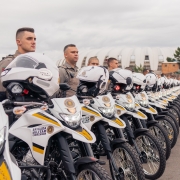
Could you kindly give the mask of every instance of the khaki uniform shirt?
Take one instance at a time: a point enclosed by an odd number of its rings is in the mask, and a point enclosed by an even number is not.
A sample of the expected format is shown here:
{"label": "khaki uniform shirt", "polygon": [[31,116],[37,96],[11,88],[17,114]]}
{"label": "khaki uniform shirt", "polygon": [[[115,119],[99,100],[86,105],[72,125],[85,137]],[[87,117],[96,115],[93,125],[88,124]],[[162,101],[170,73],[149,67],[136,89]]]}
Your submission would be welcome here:
{"label": "khaki uniform shirt", "polygon": [[[78,72],[78,68],[77,66],[74,68],[70,66],[66,61],[62,66],[59,67],[59,71],[60,83],[67,83],[72,89],[76,91],[77,89],[78,84],[79,86],[79,79],[76,78],[77,72]],[[68,97],[72,96],[76,94],[77,93],[71,90],[67,90],[69,91],[66,91],[66,96]]]}
{"label": "khaki uniform shirt", "polygon": [[[1,73],[14,59],[19,55],[21,54],[17,51],[16,51],[14,55],[9,55],[2,60],[0,62],[0,75]],[[0,92],[5,92],[6,90],[2,85],[1,80],[0,82]]]}

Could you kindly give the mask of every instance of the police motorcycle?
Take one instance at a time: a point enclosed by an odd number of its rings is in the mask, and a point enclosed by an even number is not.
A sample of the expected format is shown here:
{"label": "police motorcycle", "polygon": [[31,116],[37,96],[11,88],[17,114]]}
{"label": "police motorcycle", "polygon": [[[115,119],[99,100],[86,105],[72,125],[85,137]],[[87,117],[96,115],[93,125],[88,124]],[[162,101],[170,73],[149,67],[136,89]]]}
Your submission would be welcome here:
{"label": "police motorcycle", "polygon": [[162,77],[158,79],[158,90],[159,100],[160,98],[161,102],[164,102],[164,106],[166,106],[167,107],[169,112],[173,115],[174,115],[176,122],[175,120],[175,124],[177,128],[178,134],[179,132],[179,123],[180,115],[179,108],[180,104],[177,98],[177,96],[174,91],[174,80],[172,79],[168,80],[163,77]]}
{"label": "police motorcycle", "polygon": [[[178,133],[179,131],[179,127],[180,111],[179,113],[180,108],[179,105],[180,107],[180,102],[178,101],[177,96],[173,91],[174,84],[174,80],[172,79],[168,79],[167,81],[166,79],[166,84],[167,84],[164,88],[166,89],[166,98],[169,103],[170,109],[169,107],[169,111],[175,116],[177,122],[176,125],[178,129]],[[168,83],[167,82],[168,80]]]}
{"label": "police motorcycle", "polygon": [[[73,96],[69,98],[56,98],[57,92],[59,92],[59,82],[58,84],[59,75],[57,67],[52,63],[50,59],[43,55],[36,53],[29,53],[17,56],[1,74],[2,85],[7,88],[8,100],[3,101],[3,105],[6,112],[10,114],[13,112],[15,121],[11,125],[9,129],[9,134],[10,151],[15,158],[21,171],[22,175],[24,179],[43,180],[55,180],[59,179],[66,180],[75,180],[98,179],[100,180],[111,179],[105,171],[100,165],[98,159],[90,156],[91,149],[86,144],[95,142],[96,139],[94,135],[86,126],[81,123],[81,108],[77,98]],[[70,150],[67,141],[70,139],[76,139],[81,145],[81,151],[86,152],[86,156],[75,159],[73,154]]]}
{"label": "police motorcycle", "polygon": [[23,177],[22,177],[21,176],[21,170],[20,170],[14,157],[9,151],[9,147],[8,134],[9,123],[7,115],[6,115],[2,105],[2,103],[0,103],[0,179],[3,180],[18,180],[22,179],[23,180]]}
{"label": "police motorcycle", "polygon": [[[157,78],[155,74],[151,73],[150,73],[146,75],[146,78],[147,84],[145,90],[145,91],[148,96],[149,101],[149,105],[151,105],[158,113],[159,114],[155,116],[155,119],[158,120],[159,124],[161,124],[166,130],[171,144],[171,148],[173,148],[175,145],[177,141],[178,134],[177,125],[176,126],[177,122],[176,119],[174,115],[168,111],[170,109],[160,102],[161,101],[164,99],[160,99],[159,101],[159,95],[157,95]],[[165,87],[165,84],[162,85]]]}
{"label": "police motorcycle", "polygon": [[[166,155],[166,159],[168,159],[170,156],[171,150],[171,146],[169,137],[166,130],[161,124],[160,125],[157,119],[156,121],[156,116],[158,115],[157,111],[151,106],[149,104],[148,96],[144,90],[145,86],[147,85],[146,82],[146,78],[143,74],[139,73],[133,73],[133,82],[134,86],[139,87],[137,91],[136,88],[132,88],[132,93],[135,98],[135,102],[136,108],[140,110],[147,116],[147,120],[142,120],[141,122],[144,128],[148,128],[153,135],[158,139]],[[140,89],[143,91],[139,92],[139,90]]]}
{"label": "police motorcycle", "polygon": [[109,163],[111,175],[114,180],[118,180],[125,179],[123,180],[137,179],[141,180],[145,179],[141,163],[136,152],[129,144],[125,138],[122,132],[122,128],[126,126],[123,120],[119,118],[120,110],[116,110],[115,107],[116,105],[114,100],[110,93],[107,93],[105,89],[107,82],[109,78],[109,72],[104,67],[98,66],[89,66],[81,69],[77,76],[80,81],[80,83],[77,89],[77,96],[79,100],[82,104],[83,123],[96,135],[97,141],[91,145],[95,156],[95,157],[100,158],[100,156],[107,156]]}
{"label": "police motorcycle", "polygon": [[166,160],[164,151],[158,139],[152,135],[148,129],[143,127],[142,121],[147,120],[147,116],[139,110],[136,109],[135,104],[135,100],[133,96],[130,91],[132,88],[140,91],[140,87],[134,84],[132,87],[132,81],[130,77],[131,72],[128,70],[118,68],[110,71],[110,79],[111,83],[110,85],[112,94],[115,99],[116,107],[121,111],[120,118],[125,121],[126,125],[124,133],[130,144],[134,147],[137,152],[142,163],[144,172],[147,179],[156,179],[160,177],[163,173],[165,169],[166,164]]}

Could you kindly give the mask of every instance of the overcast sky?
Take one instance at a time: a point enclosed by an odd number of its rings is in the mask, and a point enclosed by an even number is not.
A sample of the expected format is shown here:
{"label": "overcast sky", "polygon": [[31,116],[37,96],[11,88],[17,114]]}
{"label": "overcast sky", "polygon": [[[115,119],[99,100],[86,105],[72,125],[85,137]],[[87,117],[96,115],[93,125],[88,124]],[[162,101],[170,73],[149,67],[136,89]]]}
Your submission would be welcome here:
{"label": "overcast sky", "polygon": [[21,27],[34,27],[37,40],[37,52],[44,53],[56,61],[62,56],[62,50],[65,45],[71,43],[76,44],[80,52],[86,49],[91,49],[105,47],[132,46],[169,47],[176,47],[180,45],[180,1],[178,0],[106,0],[27,0],[0,0],[0,60],[2,56],[14,53],[16,49],[15,36],[16,30]]}

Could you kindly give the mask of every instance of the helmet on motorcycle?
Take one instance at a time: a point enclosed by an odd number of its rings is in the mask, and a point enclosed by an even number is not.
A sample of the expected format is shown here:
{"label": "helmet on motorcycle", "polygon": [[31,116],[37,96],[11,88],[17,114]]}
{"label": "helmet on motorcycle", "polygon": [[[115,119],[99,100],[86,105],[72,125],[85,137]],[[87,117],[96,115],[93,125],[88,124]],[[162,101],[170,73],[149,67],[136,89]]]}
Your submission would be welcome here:
{"label": "helmet on motorcycle", "polygon": [[145,89],[146,83],[146,78],[143,74],[139,73],[133,73],[133,89],[135,92],[139,92]]}
{"label": "helmet on motorcycle", "polygon": [[160,81],[163,86],[165,82],[165,77],[161,77],[157,80],[161,80]]}
{"label": "helmet on motorcycle", "polygon": [[175,86],[178,86],[178,80],[176,79],[174,79],[174,82]]}
{"label": "helmet on motorcycle", "polygon": [[92,96],[94,97],[103,92],[106,88],[107,83],[109,78],[109,73],[107,69],[102,66],[86,66],[88,67],[83,67],[79,72],[77,76],[77,77],[80,81],[80,83],[77,89],[77,94],[81,96]]}
{"label": "helmet on motorcycle", "polygon": [[47,98],[55,94],[59,89],[59,76],[58,69],[54,63],[52,63],[52,60],[45,56],[41,54],[33,52],[29,53],[28,53],[17,56],[6,68],[1,74],[1,80],[4,87],[7,88],[8,93],[12,96],[18,96],[16,95],[25,96],[32,96],[33,93],[36,96],[40,95],[43,98]]}
{"label": "helmet on motorcycle", "polygon": [[112,91],[115,92],[119,92],[129,90],[132,88],[132,73],[131,71],[126,69],[117,68],[112,70],[109,73],[109,79],[111,82],[113,86]]}
{"label": "helmet on motorcycle", "polygon": [[169,81],[170,87],[173,87],[174,85],[174,79],[170,78]]}
{"label": "helmet on motorcycle", "polygon": [[147,82],[146,86],[146,90],[156,90],[157,86],[157,78],[155,74],[153,73],[149,73],[147,74],[146,75],[146,82]]}
{"label": "helmet on motorcycle", "polygon": [[166,77],[165,76],[164,88],[166,89],[170,88],[170,80]]}

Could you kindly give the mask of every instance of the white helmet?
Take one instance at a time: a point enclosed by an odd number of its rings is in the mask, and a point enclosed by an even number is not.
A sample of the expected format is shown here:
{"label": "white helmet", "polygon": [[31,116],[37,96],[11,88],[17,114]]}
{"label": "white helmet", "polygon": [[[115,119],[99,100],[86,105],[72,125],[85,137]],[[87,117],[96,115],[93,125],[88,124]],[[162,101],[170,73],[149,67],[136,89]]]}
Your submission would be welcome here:
{"label": "white helmet", "polygon": [[77,76],[77,77],[80,81],[80,83],[77,89],[77,94],[79,95],[88,96],[92,96],[94,97],[98,95],[98,94],[103,92],[106,88],[107,83],[109,78],[109,73],[107,69],[105,67],[101,66],[86,66],[88,67],[83,67],[79,72]]}
{"label": "white helmet", "polygon": [[120,90],[120,91],[129,90],[132,88],[132,73],[131,71],[126,69],[117,68],[112,70],[109,73],[109,78],[111,82],[113,85],[113,90],[117,91]]}
{"label": "white helmet", "polygon": [[157,78],[155,74],[153,73],[148,73],[147,75],[146,73],[146,78],[147,86],[152,88],[156,82],[157,80]]}
{"label": "white helmet", "polygon": [[4,87],[6,87],[9,94],[14,97],[18,95],[27,97],[38,96],[38,95],[45,98],[51,97],[53,95],[59,90],[59,74],[57,66],[53,63],[51,59],[50,59],[44,55],[38,53],[32,52],[20,55],[13,60],[6,68],[1,74],[1,81]]}
{"label": "white helmet", "polygon": [[138,90],[138,92],[144,90],[146,85],[146,76],[145,76],[141,73],[133,73],[133,91],[134,89],[137,93]]}
{"label": "white helmet", "polygon": [[164,85],[166,79],[164,78],[166,77],[160,77],[159,80],[160,80],[162,85]]}
{"label": "white helmet", "polygon": [[174,79],[174,82],[175,86],[178,86],[178,80],[176,79]]}
{"label": "white helmet", "polygon": [[165,79],[165,84],[164,85],[165,89],[168,89],[170,86],[170,79],[166,78]]}

